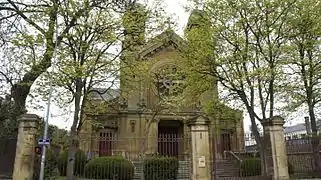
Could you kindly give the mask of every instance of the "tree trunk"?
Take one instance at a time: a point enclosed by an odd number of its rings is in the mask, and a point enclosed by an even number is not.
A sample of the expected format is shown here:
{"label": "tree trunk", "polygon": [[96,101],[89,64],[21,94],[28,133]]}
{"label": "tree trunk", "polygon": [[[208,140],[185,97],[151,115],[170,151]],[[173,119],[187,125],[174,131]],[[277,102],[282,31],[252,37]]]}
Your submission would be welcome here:
{"label": "tree trunk", "polygon": [[309,112],[311,127],[312,135],[311,142],[313,155],[314,163],[314,171],[317,172],[321,172],[320,151],[319,146],[320,138],[318,137],[317,130],[316,120],[314,111],[313,107],[309,106]]}
{"label": "tree trunk", "polygon": [[256,124],[254,115],[251,115],[250,113],[251,125],[252,126],[251,130],[254,135],[255,140],[257,145],[258,150],[260,154],[261,168],[261,175],[265,177],[267,176],[267,170],[265,162],[266,162],[266,158],[264,149],[264,139],[261,138],[260,133],[258,130],[257,124]]}
{"label": "tree trunk", "polygon": [[74,180],[74,175],[75,169],[74,171],[75,163],[75,157],[77,149],[76,142],[76,138],[71,135],[70,138],[69,142],[70,144],[69,143],[68,153],[67,170],[67,180]]}
{"label": "tree trunk", "polygon": [[81,98],[82,86],[82,82],[80,78],[76,79],[76,92],[74,93],[75,105],[73,123],[71,127],[70,136],[70,140],[68,149],[68,153],[67,172],[67,180],[73,180],[74,178],[74,173],[75,155],[78,147],[77,134],[77,126],[79,122],[80,118],[79,116],[81,108]]}
{"label": "tree trunk", "polygon": [[258,141],[259,141],[260,146],[259,147],[260,156],[261,166],[261,175],[265,177],[267,177],[268,174],[267,169],[266,163],[267,159],[266,160],[265,146],[265,142],[264,135],[262,139],[260,136],[259,140],[257,140],[256,140],[258,144]]}

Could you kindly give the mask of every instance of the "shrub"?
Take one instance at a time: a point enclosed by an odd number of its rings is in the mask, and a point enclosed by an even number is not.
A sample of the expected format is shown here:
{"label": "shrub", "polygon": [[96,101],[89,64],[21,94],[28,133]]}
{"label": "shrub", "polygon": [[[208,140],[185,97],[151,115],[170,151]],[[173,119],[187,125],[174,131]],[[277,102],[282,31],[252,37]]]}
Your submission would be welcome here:
{"label": "shrub", "polygon": [[173,157],[172,157],[171,157],[151,156],[153,157],[147,157],[144,161],[144,165],[143,169],[144,173],[144,178],[146,179],[159,180],[173,180],[177,178],[179,162],[177,158]]}
{"label": "shrub", "polygon": [[95,158],[89,161],[85,167],[85,176],[86,178],[95,179],[107,179],[128,180],[132,180],[134,176],[134,167],[132,163],[122,157],[116,156],[111,156],[107,157],[101,157]]}
{"label": "shrub", "polygon": [[[74,173],[75,175],[82,176],[84,172],[84,168],[87,162],[87,158],[86,154],[82,151],[78,149],[75,155]],[[58,161],[58,169],[61,176],[66,176],[67,169],[68,155],[68,150],[64,150],[59,156]]]}
{"label": "shrub", "polygon": [[[45,167],[44,172],[44,178],[46,179],[51,178],[55,178],[58,176],[57,161],[56,155],[52,150],[47,148],[46,151]],[[41,163],[41,155],[36,155],[34,165],[34,171],[33,178],[34,180],[38,180],[39,178],[40,169]]]}
{"label": "shrub", "polygon": [[257,176],[261,174],[261,163],[260,159],[256,158],[249,158],[244,160],[243,160],[240,166],[241,176]]}
{"label": "shrub", "polygon": [[[240,166],[241,174],[241,176],[259,176],[261,173],[261,162],[259,158],[249,158],[244,160],[243,160]],[[288,163],[288,171],[290,175],[294,173],[293,167],[292,164]]]}

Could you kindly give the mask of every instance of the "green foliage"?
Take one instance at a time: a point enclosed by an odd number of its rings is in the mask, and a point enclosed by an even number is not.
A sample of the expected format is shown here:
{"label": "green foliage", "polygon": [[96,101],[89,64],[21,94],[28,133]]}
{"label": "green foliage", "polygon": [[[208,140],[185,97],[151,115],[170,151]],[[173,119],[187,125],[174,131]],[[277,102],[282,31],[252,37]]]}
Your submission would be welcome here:
{"label": "green foliage", "polygon": [[[82,151],[78,149],[75,155],[74,173],[76,175],[83,175],[84,171],[84,168],[87,162],[87,158],[86,154]],[[65,176],[67,171],[68,154],[68,150],[65,150],[59,155],[58,160],[58,169],[61,176]]]}
{"label": "green foliage", "polygon": [[[251,176],[259,176],[261,173],[261,160],[259,158],[255,158],[251,157],[252,158],[248,158],[242,161],[240,165],[240,174],[242,177]],[[291,176],[294,172],[294,169],[292,164],[288,163],[288,171]]]}
{"label": "green foliage", "polygon": [[167,157],[157,156],[153,156],[151,157],[147,157],[144,161],[144,178],[146,179],[161,180],[165,180],[172,179],[170,180],[176,179],[178,173],[178,169],[179,163],[178,159],[174,157]]}
{"label": "green foliage", "polygon": [[[62,147],[65,147],[67,145],[67,141],[68,131],[64,129],[61,129],[54,125],[49,124],[48,129],[48,137],[53,140],[52,141],[51,144]],[[43,137],[44,129],[44,123],[41,123],[38,132],[37,137],[38,139]]]}
{"label": "green foliage", "polygon": [[13,109],[14,105],[14,104],[13,100],[12,102],[9,96],[8,96],[5,98],[0,97],[0,137],[13,137],[16,135],[17,131],[18,124],[17,121],[17,113],[16,115]]}
{"label": "green foliage", "polygon": [[[58,172],[57,160],[57,156],[52,150],[47,148],[46,151],[45,168],[44,170],[45,180],[58,177],[59,173]],[[34,166],[34,170],[33,179],[36,180],[39,178],[40,169],[41,163],[41,155],[36,155],[35,160]]]}
{"label": "green foliage", "polygon": [[85,167],[85,176],[86,178],[97,179],[107,179],[128,180],[132,180],[134,175],[134,167],[132,163],[122,157],[114,156],[110,156],[112,157],[101,157],[95,158],[89,161]]}
{"label": "green foliage", "polygon": [[245,177],[246,176],[257,176],[261,174],[261,163],[260,159],[256,158],[250,158],[243,160],[240,165],[240,172],[241,176]]}

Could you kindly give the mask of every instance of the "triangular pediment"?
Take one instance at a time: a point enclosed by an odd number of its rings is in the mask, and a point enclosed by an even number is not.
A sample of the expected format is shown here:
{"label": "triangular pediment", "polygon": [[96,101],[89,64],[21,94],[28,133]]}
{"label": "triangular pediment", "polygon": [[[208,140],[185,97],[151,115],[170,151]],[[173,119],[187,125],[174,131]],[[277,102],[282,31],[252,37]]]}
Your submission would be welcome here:
{"label": "triangular pediment", "polygon": [[182,47],[186,46],[186,42],[178,35],[172,30],[167,30],[153,38],[149,41],[147,43],[142,49],[139,53],[139,56],[142,58],[149,57],[162,50],[170,46],[172,46],[179,51],[181,51],[185,48]]}

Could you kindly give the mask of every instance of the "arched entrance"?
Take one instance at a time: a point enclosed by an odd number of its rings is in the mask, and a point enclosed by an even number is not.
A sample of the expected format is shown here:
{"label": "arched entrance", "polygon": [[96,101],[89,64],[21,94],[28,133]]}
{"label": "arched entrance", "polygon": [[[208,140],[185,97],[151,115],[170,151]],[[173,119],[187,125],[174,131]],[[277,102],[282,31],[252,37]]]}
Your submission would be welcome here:
{"label": "arched entrance", "polygon": [[183,124],[181,121],[175,120],[161,120],[158,125],[158,152],[160,155],[169,156],[174,156],[178,157],[183,147],[182,141],[183,139]]}

